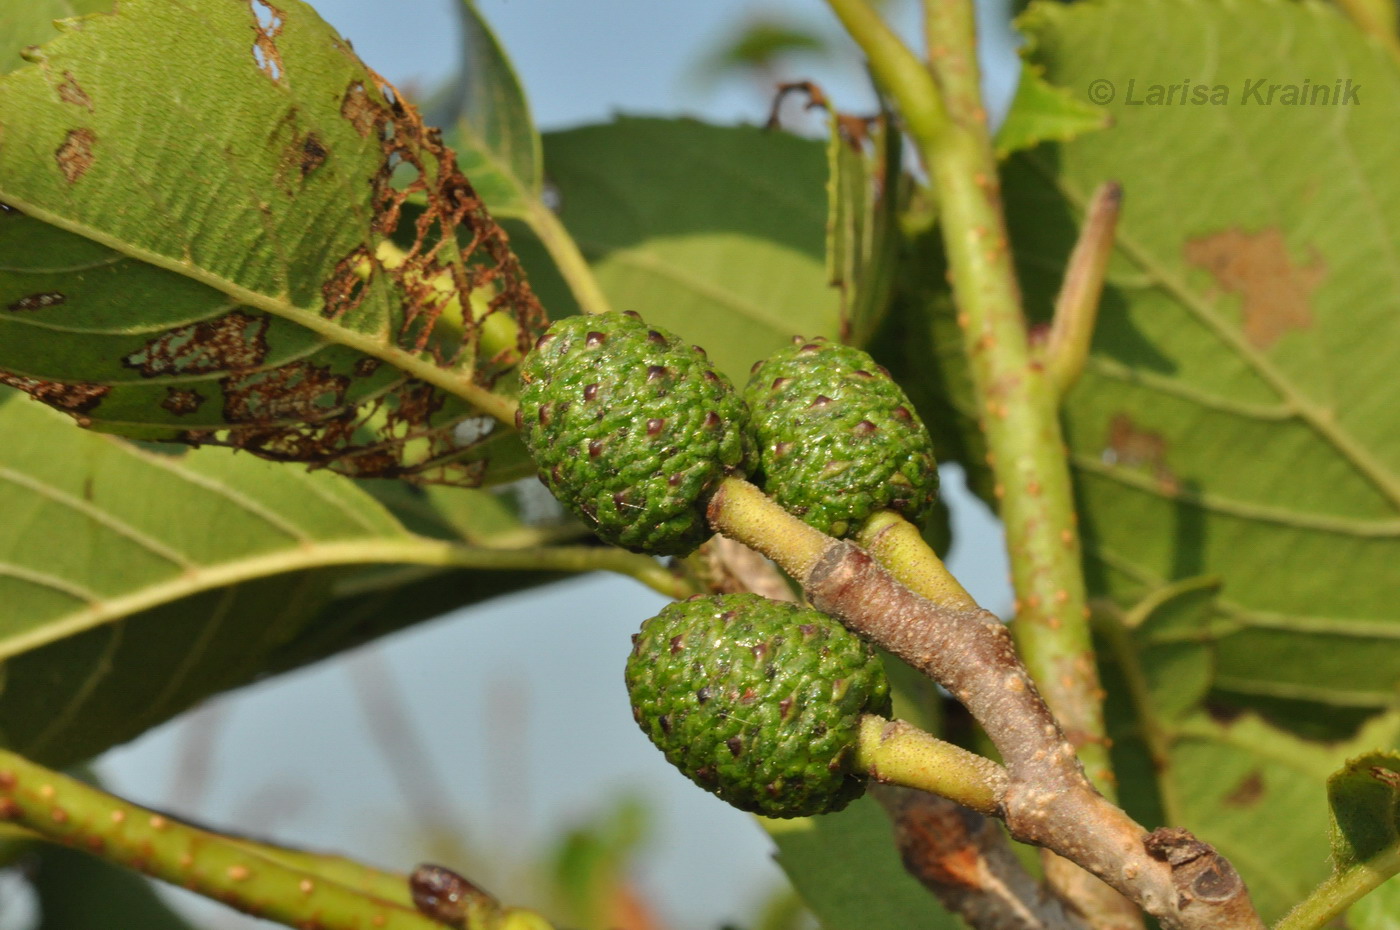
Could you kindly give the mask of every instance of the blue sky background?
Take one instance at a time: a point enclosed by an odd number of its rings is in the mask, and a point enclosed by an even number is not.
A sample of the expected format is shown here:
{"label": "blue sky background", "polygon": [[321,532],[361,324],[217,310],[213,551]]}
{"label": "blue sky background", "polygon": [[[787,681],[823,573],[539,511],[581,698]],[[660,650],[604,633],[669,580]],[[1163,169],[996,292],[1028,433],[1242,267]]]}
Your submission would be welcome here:
{"label": "blue sky background", "polygon": [[[471,875],[513,903],[526,903],[517,865],[539,855],[564,826],[604,812],[613,800],[630,792],[644,797],[655,812],[654,838],[639,880],[675,930],[715,928],[725,919],[744,919],[778,878],[766,837],[749,818],[704,794],[674,773],[633,724],[620,676],[632,631],[663,604],[658,596],[628,580],[592,576],[443,618],[352,655],[217,700],[104,757],[99,770],[112,788],[139,801],[295,844],[335,849],[396,869],[441,856],[424,839],[429,831],[451,834],[480,856]],[[660,4],[654,0],[482,0],[481,6],[515,61],[540,126],[547,130],[606,120],[615,114],[692,115],[718,122],[762,122],[768,94],[741,78],[706,86],[695,78],[695,63],[738,23],[763,12],[785,15],[829,34],[847,53],[837,61],[795,67],[783,77],[817,79],[844,109],[868,109],[871,97],[855,54],[818,0]],[[451,0],[321,0],[314,4],[372,66],[398,84],[427,91],[448,78],[455,68],[458,42]],[[969,501],[956,474],[944,474],[955,508],[954,571],[989,608],[1007,607],[1006,563],[997,531],[981,505]],[[365,713],[366,697],[387,689],[407,717],[393,726],[400,740],[419,743],[408,780],[390,767]],[[1008,36],[997,32],[987,44],[992,101],[1005,101],[1015,77]],[[263,925],[219,909],[198,909],[200,925],[215,930]],[[894,1],[890,13],[910,34],[916,29],[916,3]]]}

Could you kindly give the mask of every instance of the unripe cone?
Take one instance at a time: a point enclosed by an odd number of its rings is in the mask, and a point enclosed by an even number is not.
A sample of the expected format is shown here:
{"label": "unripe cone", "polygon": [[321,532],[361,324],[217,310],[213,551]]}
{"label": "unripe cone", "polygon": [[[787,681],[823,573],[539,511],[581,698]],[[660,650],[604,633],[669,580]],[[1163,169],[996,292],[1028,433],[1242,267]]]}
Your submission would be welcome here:
{"label": "unripe cone", "polygon": [[635,313],[568,317],[553,324],[523,361],[517,426],[550,491],[605,541],[635,551],[661,555],[686,555],[711,535],[703,510],[719,481],[728,474],[744,474],[752,445],[746,433],[747,409],[727,378],[711,366],[701,349],[686,346],[673,334],[643,322]]}
{"label": "unripe cone", "polygon": [[793,344],[756,365],[744,394],[751,411],[751,427],[759,450],[755,481],[779,504],[814,527],[837,537],[849,534],[874,513],[888,508],[899,512],[918,527],[925,523],[936,501],[938,478],[931,438],[904,392],[865,351],[819,339],[796,338]]}
{"label": "unripe cone", "polygon": [[740,809],[773,817],[795,817],[839,810],[864,792],[866,778],[852,768],[861,715],[889,713],[888,684],[882,664],[872,648],[827,615],[813,610],[745,593],[694,598],[669,605],[642,626],[627,665],[626,679],[637,722],[667,758],[691,779]]}

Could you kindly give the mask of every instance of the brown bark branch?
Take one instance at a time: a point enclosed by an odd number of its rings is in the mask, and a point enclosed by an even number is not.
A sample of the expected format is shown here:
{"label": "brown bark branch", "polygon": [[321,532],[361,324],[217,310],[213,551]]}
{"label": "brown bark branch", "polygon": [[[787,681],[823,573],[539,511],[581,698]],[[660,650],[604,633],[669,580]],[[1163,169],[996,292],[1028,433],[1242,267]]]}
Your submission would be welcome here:
{"label": "brown bark branch", "polygon": [[1170,929],[1190,930],[1263,928],[1243,883],[1227,859],[1183,830],[1160,830],[1150,834],[1102,796],[1088,782],[1073,750],[1018,659],[1008,631],[996,616],[982,609],[944,609],[909,592],[862,550],[850,543],[833,541],[801,580],[815,607],[838,618],[942,684],[976,716],[1002,756],[1011,781],[1001,803],[1003,817],[1014,838],[1050,849],[1078,864],[1136,902]]}

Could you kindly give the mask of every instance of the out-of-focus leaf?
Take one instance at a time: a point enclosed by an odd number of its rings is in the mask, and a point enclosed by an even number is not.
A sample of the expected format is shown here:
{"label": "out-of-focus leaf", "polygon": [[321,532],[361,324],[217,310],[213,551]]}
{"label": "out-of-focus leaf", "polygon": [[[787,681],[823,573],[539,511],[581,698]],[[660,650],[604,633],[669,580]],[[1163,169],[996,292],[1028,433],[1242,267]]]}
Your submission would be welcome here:
{"label": "out-of-focus leaf", "polygon": [[769,19],[760,19],[740,24],[701,56],[692,71],[699,80],[707,83],[732,75],[771,75],[782,60],[801,56],[819,56],[828,53],[828,43],[819,33],[797,24]]}
{"label": "out-of-focus leaf", "polygon": [[897,853],[889,820],[875,801],[865,796],[838,813],[809,818],[762,821],[778,847],[777,860],[825,930],[941,930],[962,927],[961,921],[947,912],[928,891],[905,871]]}
{"label": "out-of-focus leaf", "polygon": [[542,187],[542,160],[541,145],[523,89],[506,53],[473,0],[460,0],[462,39],[462,64],[446,122],[458,126],[456,146],[461,167],[494,215],[501,218],[526,216],[531,202],[539,199]]}
{"label": "out-of-focus leaf", "polygon": [[[510,403],[493,390],[518,359],[542,316],[502,235],[434,133],[303,2],[172,4],[156,0],[129,0],[110,13],[75,20],[0,82],[0,255],[0,377],[92,426],[140,438],[230,444],[273,458],[334,467],[353,475],[417,475],[424,480],[479,484],[498,451],[499,435],[477,429],[477,443],[462,443],[459,428],[483,413],[508,420]],[[396,255],[388,244],[408,197],[424,201],[410,250]],[[447,246],[460,228],[471,228],[472,252]],[[151,35],[179,35],[178,43],[152,43]]]}
{"label": "out-of-focus leaf", "polygon": [[1068,90],[1048,84],[1038,66],[1026,64],[1022,68],[1016,92],[1006,118],[996,133],[994,144],[998,158],[1004,158],[1013,152],[1031,148],[1045,141],[1066,142],[1080,135],[1108,126],[1108,112],[1078,97]]}
{"label": "out-of-focus leaf", "polygon": [[31,0],[21,3],[9,3],[0,8],[0,75],[24,64],[21,51],[31,46],[40,45],[55,37],[54,21],[109,10],[116,0]]}
{"label": "out-of-focus leaf", "polygon": [[835,111],[830,116],[827,149],[828,171],[827,269],[830,281],[841,297],[842,339],[859,346],[869,341],[885,315],[890,300],[900,242],[899,213],[902,178],[903,135],[889,128],[892,114],[883,112],[872,128]]}
{"label": "out-of-focus leaf", "polygon": [[[689,120],[623,118],[609,124],[545,135],[546,171],[559,196],[561,218],[585,254],[614,308],[638,312],[704,347],[718,366],[740,385],[746,382],[751,364],[787,343],[792,335],[839,335],[839,302],[824,273],[824,160],[821,143],[749,127],[717,127]],[[544,303],[555,317],[573,311],[575,302],[547,256],[523,229],[511,236]]]}
{"label": "out-of-focus leaf", "polygon": [[30,867],[31,880],[37,895],[41,918],[37,930],[113,930],[117,928],[139,928],[143,930],[194,930],[189,924],[176,914],[157,896],[148,879],[136,873],[110,864],[85,853],[56,846],[44,845],[36,848],[35,860]]}
{"label": "out-of-focus leaf", "polygon": [[1351,930],[1400,930],[1400,878],[1393,877],[1349,908],[1346,915],[1346,926]]}

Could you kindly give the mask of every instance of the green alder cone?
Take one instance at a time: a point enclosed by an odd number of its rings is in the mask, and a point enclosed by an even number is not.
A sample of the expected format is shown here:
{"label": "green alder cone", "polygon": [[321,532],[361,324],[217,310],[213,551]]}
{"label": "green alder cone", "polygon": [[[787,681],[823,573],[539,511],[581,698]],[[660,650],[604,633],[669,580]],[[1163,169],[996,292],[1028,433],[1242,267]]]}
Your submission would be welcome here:
{"label": "green alder cone", "polygon": [[935,505],[938,487],[937,465],[930,436],[909,399],[884,369],[864,351],[825,340],[795,337],[792,345],[756,364],[744,395],[751,409],[751,428],[759,449],[755,481],[784,508],[825,533],[840,537],[853,531],[878,510],[893,509],[921,528]]}
{"label": "green alder cone", "polygon": [[812,609],[743,593],[696,597],[667,606],[636,633],[625,675],[636,721],[668,759],[697,784],[743,810],[771,817],[796,817],[840,810],[865,791],[865,777],[852,768],[862,714],[889,714],[889,690],[884,668],[871,647],[830,617]]}
{"label": "green alder cone", "polygon": [[547,488],[604,541],[630,550],[657,555],[687,555],[711,535],[704,512],[707,501],[724,476],[745,473],[753,452],[747,432],[747,408],[727,378],[711,365],[701,348],[685,346],[676,336],[629,313],[569,317],[553,324],[523,361],[517,425]]}

